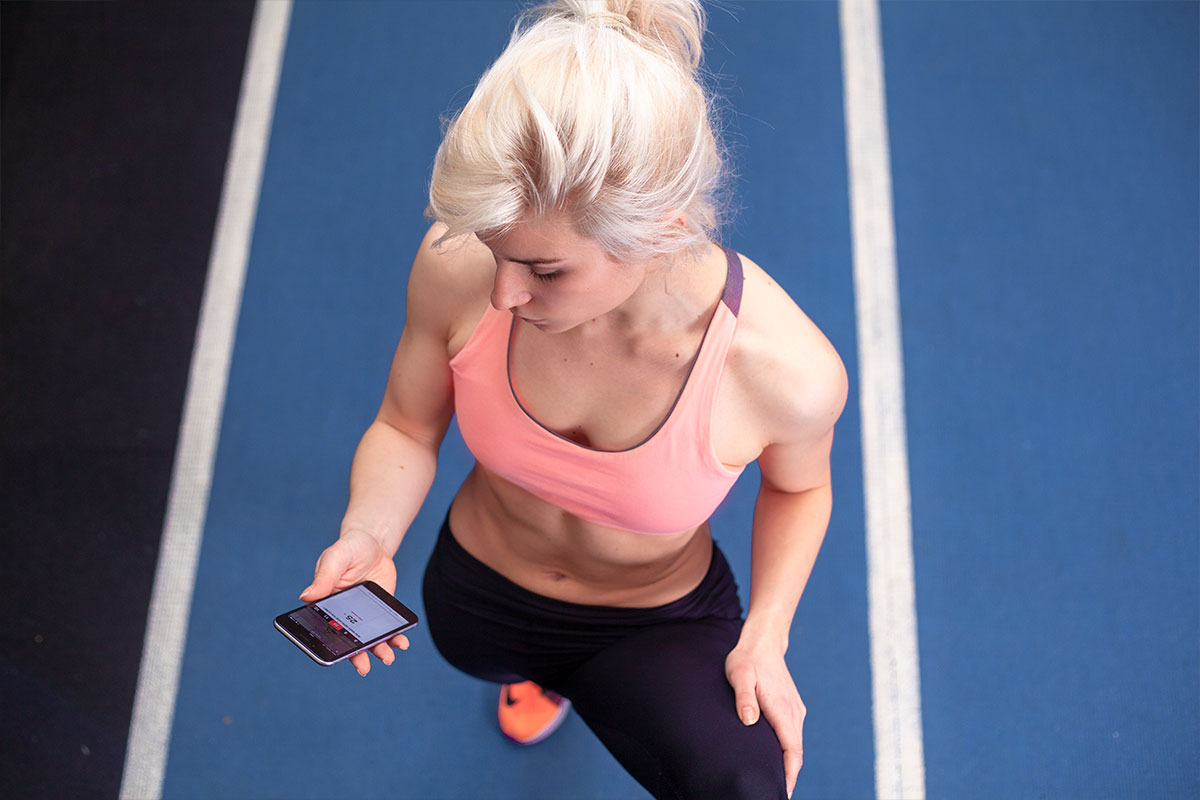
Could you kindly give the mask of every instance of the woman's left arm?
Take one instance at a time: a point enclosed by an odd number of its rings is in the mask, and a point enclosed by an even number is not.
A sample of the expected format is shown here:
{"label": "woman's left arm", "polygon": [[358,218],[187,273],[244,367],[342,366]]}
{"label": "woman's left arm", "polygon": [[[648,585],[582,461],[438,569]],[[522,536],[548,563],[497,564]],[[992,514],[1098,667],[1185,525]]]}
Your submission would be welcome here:
{"label": "woman's left arm", "polygon": [[792,620],[825,535],[832,508],[829,459],[833,436],[833,426],[846,401],[846,376],[839,360],[829,347],[832,357],[814,385],[810,371],[807,397],[796,398],[784,428],[787,438],[765,448],[758,460],[763,475],[753,521],[752,572],[748,615],[738,643],[726,659],[726,675],[734,690],[737,715],[747,725],[755,724],[762,715],[773,728],[783,749],[788,795],[792,793],[803,759],[802,733],[806,710],[785,662]]}
{"label": "woman's left arm", "polygon": [[752,575],[749,612],[738,643],[726,660],[726,675],[735,692],[737,714],[747,726],[756,723],[762,714],[775,731],[783,750],[789,798],[803,761],[802,731],[806,710],[784,660],[792,618],[822,542],[833,502],[829,484],[795,493],[768,487],[765,480],[756,504],[752,556]]}

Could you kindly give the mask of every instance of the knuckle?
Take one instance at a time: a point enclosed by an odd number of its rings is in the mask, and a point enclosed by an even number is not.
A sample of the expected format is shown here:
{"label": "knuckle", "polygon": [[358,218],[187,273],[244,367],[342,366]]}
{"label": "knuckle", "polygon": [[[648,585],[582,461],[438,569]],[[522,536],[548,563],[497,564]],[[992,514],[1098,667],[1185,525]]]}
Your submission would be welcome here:
{"label": "knuckle", "polygon": [[753,668],[751,664],[743,660],[736,660],[728,663],[728,669],[731,673],[740,674],[748,673],[753,671]]}
{"label": "knuckle", "polygon": [[753,670],[748,668],[739,667],[732,670],[729,674],[730,681],[736,687],[740,687],[740,691],[748,691],[754,686],[755,680],[755,676]]}

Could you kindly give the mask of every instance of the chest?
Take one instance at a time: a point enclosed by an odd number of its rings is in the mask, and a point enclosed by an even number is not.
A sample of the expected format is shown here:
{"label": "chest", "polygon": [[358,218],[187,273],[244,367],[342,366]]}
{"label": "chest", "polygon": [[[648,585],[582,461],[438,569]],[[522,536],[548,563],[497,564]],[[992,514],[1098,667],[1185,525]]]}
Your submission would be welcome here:
{"label": "chest", "polygon": [[602,450],[626,450],[649,439],[670,415],[688,381],[705,333],[702,329],[651,339],[618,342],[538,335],[535,331],[514,329],[508,351],[508,374],[512,389],[524,412],[544,427],[581,445]]}

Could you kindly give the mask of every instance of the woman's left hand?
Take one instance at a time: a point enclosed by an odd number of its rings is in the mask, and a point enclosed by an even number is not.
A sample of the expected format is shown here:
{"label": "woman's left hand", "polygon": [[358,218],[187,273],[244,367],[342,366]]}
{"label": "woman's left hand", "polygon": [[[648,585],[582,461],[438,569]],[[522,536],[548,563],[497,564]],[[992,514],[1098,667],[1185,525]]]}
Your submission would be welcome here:
{"label": "woman's left hand", "polygon": [[755,724],[762,715],[773,728],[782,748],[788,797],[791,797],[803,759],[803,726],[806,710],[781,652],[774,652],[770,647],[757,649],[740,644],[726,658],[725,666],[727,679],[734,690],[737,715],[746,725]]}

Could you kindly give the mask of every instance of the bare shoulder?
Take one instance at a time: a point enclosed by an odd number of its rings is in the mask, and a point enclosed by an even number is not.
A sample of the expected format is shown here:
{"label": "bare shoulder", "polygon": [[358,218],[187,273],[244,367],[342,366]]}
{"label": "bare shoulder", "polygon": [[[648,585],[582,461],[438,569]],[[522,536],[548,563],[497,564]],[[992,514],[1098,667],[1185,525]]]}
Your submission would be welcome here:
{"label": "bare shoulder", "polygon": [[409,278],[406,314],[410,324],[441,332],[452,345],[462,331],[473,329],[488,301],[495,264],[490,251],[473,236],[465,236],[435,246],[436,241],[445,233],[445,226],[435,222],[427,232],[415,256]]}
{"label": "bare shoulder", "polygon": [[743,301],[730,360],[730,368],[744,402],[761,425],[764,445],[817,440],[827,435],[842,412],[847,396],[847,375],[840,357],[828,339],[779,284],[754,261],[742,256],[745,278]]}

